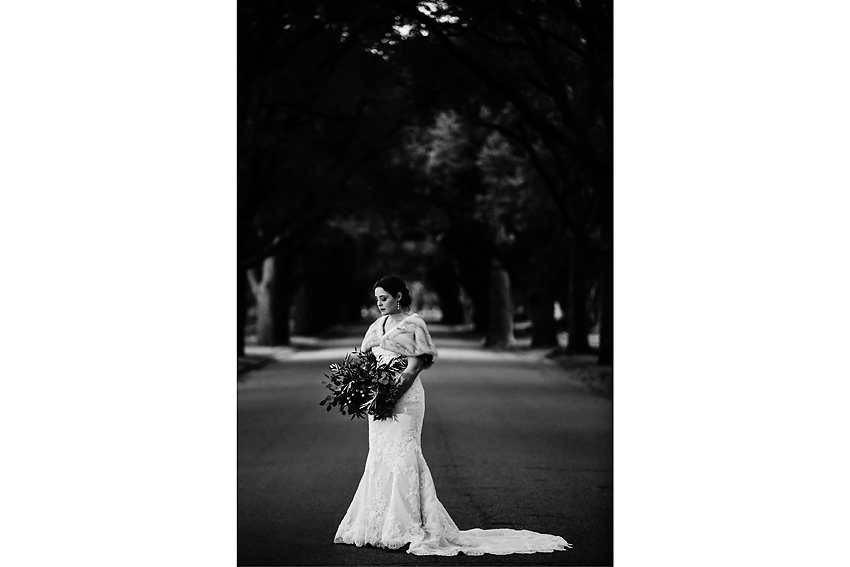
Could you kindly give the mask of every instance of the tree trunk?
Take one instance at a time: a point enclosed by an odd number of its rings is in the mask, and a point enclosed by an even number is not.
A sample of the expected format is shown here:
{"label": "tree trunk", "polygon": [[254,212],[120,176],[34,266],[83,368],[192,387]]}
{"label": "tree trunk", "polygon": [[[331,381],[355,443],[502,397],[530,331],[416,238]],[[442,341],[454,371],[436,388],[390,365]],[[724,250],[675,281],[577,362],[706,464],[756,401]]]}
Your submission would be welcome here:
{"label": "tree trunk", "polygon": [[601,273],[601,286],[602,298],[601,307],[600,330],[599,358],[597,362],[601,365],[613,365],[613,307],[614,301],[613,294],[614,290],[613,279],[613,252],[610,248],[603,250],[603,263]]}
{"label": "tree trunk", "polygon": [[[490,291],[491,265],[489,252],[484,252],[476,242],[473,234],[454,235],[455,241],[447,251],[448,255],[456,260],[456,274],[467,299],[472,306],[471,315],[471,321],[475,332],[485,336],[489,328],[490,318]],[[463,245],[470,242],[474,245]]]}
{"label": "tree trunk", "polygon": [[507,272],[496,259],[493,259],[491,270],[490,323],[485,342],[485,347],[508,348],[516,346],[516,340],[514,334],[513,318],[514,314],[511,293],[510,278]]}
{"label": "tree trunk", "polygon": [[486,334],[490,326],[491,316],[491,311],[490,290],[488,289],[483,292],[479,291],[475,292],[469,292],[469,297],[473,305],[473,309],[472,318],[474,331],[482,334]]}
{"label": "tree trunk", "polygon": [[474,331],[485,336],[489,328],[491,307],[490,294],[490,269],[489,262],[487,262],[487,270],[479,270],[475,265],[460,266],[461,284],[472,307],[471,319]]}
{"label": "tree trunk", "polygon": [[434,289],[439,298],[442,315],[441,323],[449,325],[458,325],[464,323],[464,316],[463,307],[460,301],[460,290],[457,282],[451,281],[441,280]]}
{"label": "tree trunk", "polygon": [[298,335],[307,335],[306,331],[308,330],[308,316],[305,297],[306,293],[303,285],[298,287],[294,295],[292,308],[293,330],[293,334]]}
{"label": "tree trunk", "polygon": [[588,325],[586,309],[587,299],[587,252],[584,242],[574,237],[571,241],[570,276],[570,295],[568,329],[569,338],[566,352],[572,354],[587,353],[591,351],[588,341]]}
{"label": "tree trunk", "polygon": [[444,259],[431,267],[426,278],[426,286],[434,291],[438,298],[441,315],[441,323],[448,325],[459,325],[465,322],[464,306],[461,301],[461,290],[458,271],[455,267],[454,262],[448,259]]}
{"label": "tree trunk", "polygon": [[262,278],[258,281],[254,274],[249,270],[249,282],[257,304],[257,344],[267,346],[290,345],[290,314],[292,302],[292,294],[291,285],[283,269],[286,263],[280,256],[269,256],[262,263]]}
{"label": "tree trunk", "polygon": [[294,334],[308,336],[316,336],[330,328],[329,319],[331,311],[328,295],[323,293],[314,286],[305,285],[300,286],[295,296],[293,308]]}
{"label": "tree trunk", "polygon": [[246,330],[247,314],[249,303],[248,299],[249,285],[247,275],[247,270],[241,269],[237,267],[237,339],[238,357],[245,356],[245,336]]}
{"label": "tree trunk", "polygon": [[279,346],[290,344],[290,316],[292,300],[292,293],[288,279],[282,272],[283,263],[278,258],[276,261],[276,274],[274,290],[274,298],[272,307],[273,311],[273,336],[274,344]]}
{"label": "tree trunk", "polygon": [[532,334],[532,341],[531,346],[534,348],[541,348],[554,347],[558,346],[557,334],[554,316],[554,307],[555,297],[550,286],[544,285],[530,298],[531,308]]}
{"label": "tree trunk", "polygon": [[261,278],[258,282],[253,272],[249,272],[251,288],[256,300],[257,318],[257,345],[271,346],[275,344],[275,321],[274,297],[276,273],[275,266],[276,262],[274,257],[268,257],[263,261]]}

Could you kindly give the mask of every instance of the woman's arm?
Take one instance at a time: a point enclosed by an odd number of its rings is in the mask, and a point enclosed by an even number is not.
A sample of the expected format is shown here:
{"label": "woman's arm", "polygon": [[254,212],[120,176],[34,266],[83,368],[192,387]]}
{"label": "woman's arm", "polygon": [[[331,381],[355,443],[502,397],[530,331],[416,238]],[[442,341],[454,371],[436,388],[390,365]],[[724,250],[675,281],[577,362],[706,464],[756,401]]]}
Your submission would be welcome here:
{"label": "woman's arm", "polygon": [[423,370],[424,364],[422,358],[418,356],[407,356],[407,367],[400,376],[400,386],[395,395],[395,402],[397,402],[407,391],[412,385],[419,373]]}

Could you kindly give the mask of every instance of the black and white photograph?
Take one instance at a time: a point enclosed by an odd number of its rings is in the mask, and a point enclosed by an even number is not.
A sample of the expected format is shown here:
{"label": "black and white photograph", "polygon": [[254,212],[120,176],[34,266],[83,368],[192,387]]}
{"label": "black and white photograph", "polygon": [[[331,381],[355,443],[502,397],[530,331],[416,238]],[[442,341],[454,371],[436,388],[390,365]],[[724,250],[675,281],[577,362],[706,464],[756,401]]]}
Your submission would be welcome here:
{"label": "black and white photograph", "polygon": [[71,2],[7,3],[0,19],[0,258],[0,328],[1,564],[16,566],[238,567],[313,566],[784,566],[845,564],[850,489],[847,453],[850,322],[850,167],[847,7],[819,0],[804,4],[753,0],[708,4],[661,0],[618,4],[605,0],[152,0],[144,5],[86,0]]}
{"label": "black and white photograph", "polygon": [[265,2],[239,2],[238,322],[238,565],[411,565],[435,555],[446,565],[610,565],[613,560],[613,13],[608,2],[445,1],[431,2]]}

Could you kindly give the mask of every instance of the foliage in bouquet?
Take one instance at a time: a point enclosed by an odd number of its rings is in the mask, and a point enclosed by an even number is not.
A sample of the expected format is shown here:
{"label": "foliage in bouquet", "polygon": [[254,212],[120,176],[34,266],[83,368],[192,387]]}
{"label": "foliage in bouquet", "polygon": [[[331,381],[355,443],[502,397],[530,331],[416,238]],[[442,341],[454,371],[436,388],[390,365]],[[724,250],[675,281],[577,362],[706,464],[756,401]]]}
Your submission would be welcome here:
{"label": "foliage in bouquet", "polygon": [[365,352],[357,351],[347,354],[342,363],[329,365],[331,375],[325,374],[328,381],[321,382],[332,392],[319,405],[327,405],[327,412],[336,406],[342,415],[350,415],[352,419],[373,415],[375,419],[384,419],[392,417],[395,397],[400,385],[398,376],[407,366],[407,359],[400,356],[387,363],[380,363],[377,357],[370,351]]}

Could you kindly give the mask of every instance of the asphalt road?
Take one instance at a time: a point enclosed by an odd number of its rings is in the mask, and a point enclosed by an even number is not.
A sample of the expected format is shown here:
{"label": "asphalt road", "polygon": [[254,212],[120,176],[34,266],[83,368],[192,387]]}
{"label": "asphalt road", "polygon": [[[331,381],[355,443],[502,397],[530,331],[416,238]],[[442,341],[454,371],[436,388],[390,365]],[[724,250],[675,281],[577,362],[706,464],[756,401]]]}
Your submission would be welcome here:
{"label": "asphalt road", "polygon": [[494,556],[416,557],[403,552],[335,544],[332,539],[355,491],[366,462],[368,423],[325,411],[318,403],[326,394],[321,382],[328,363],[338,360],[360,340],[352,337],[323,342],[244,376],[238,387],[238,565],[612,565],[613,517],[613,456],[612,401],[593,394],[559,368],[526,355],[485,352],[469,343],[433,334],[442,358],[421,376],[427,397],[422,449],[434,477],[438,496],[460,529],[508,527],[561,535],[575,548],[548,554]]}

